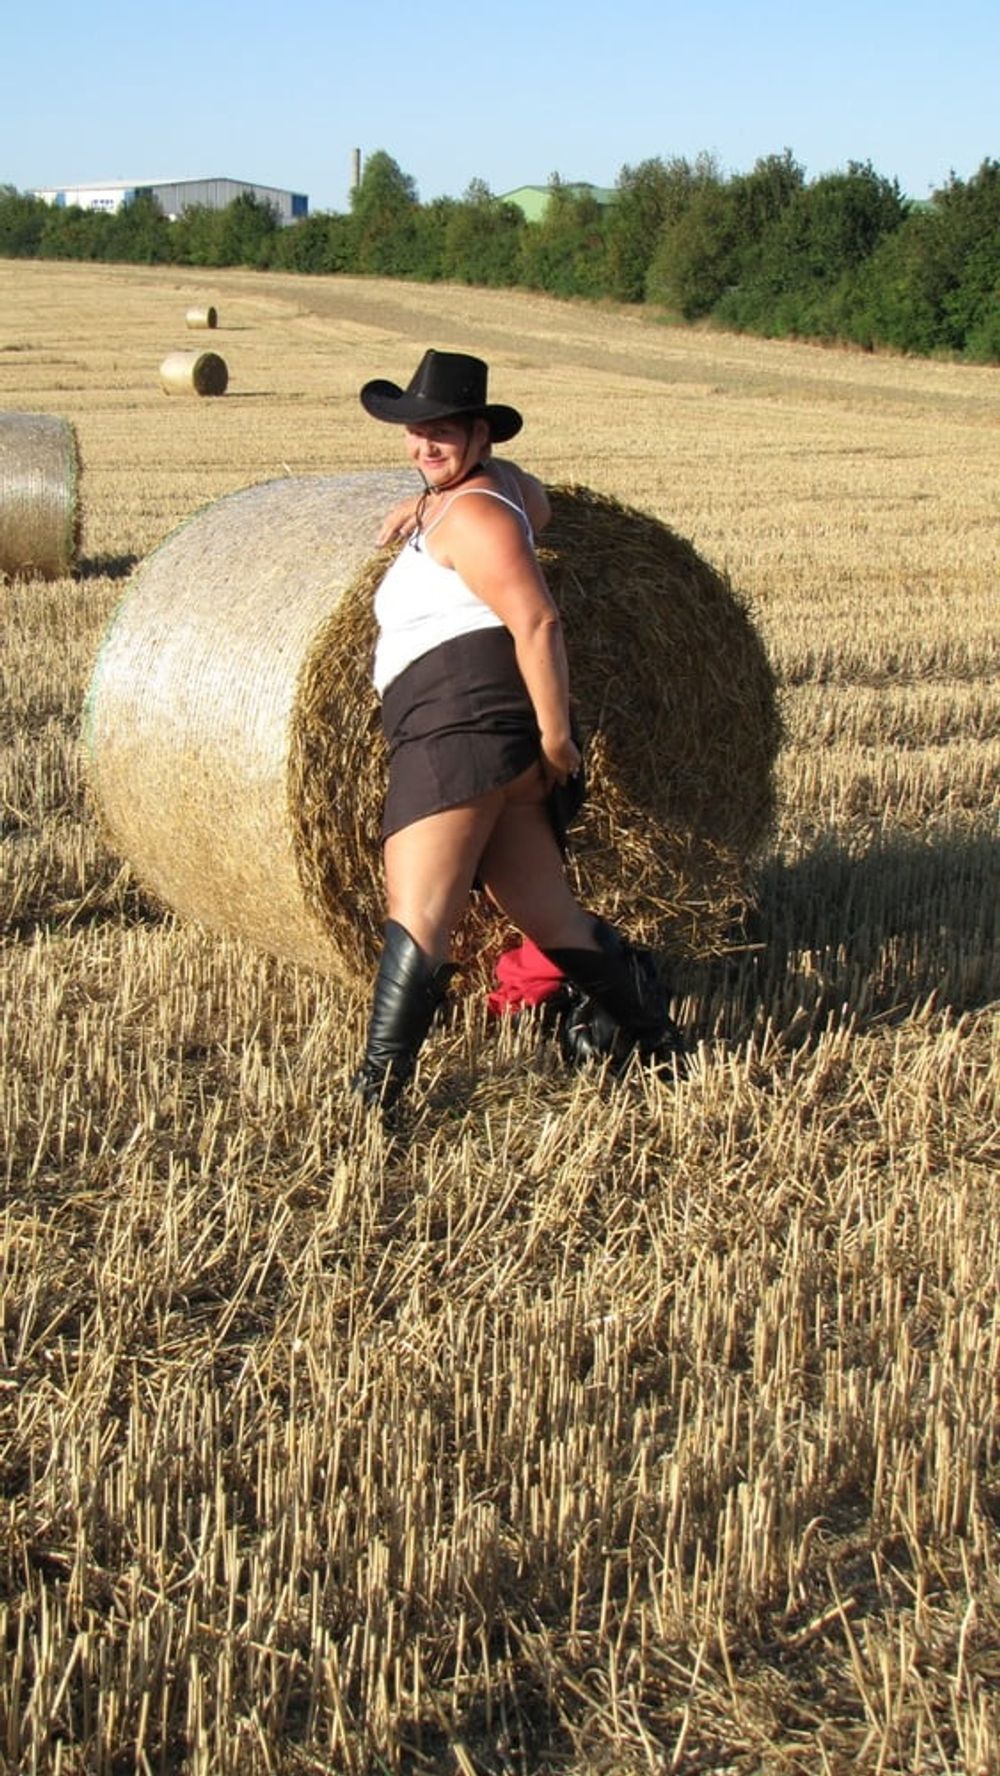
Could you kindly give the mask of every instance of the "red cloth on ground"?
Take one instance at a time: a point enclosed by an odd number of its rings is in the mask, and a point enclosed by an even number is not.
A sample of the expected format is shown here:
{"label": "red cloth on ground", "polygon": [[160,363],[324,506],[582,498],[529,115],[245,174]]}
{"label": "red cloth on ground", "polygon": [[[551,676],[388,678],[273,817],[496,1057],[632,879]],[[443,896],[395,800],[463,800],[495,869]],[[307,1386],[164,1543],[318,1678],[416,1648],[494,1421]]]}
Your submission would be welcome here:
{"label": "red cloth on ground", "polygon": [[537,1006],[553,996],[566,979],[562,971],[552,962],[527,938],[521,944],[501,954],[494,969],[497,987],[488,994],[487,1003],[490,1013],[499,1016],[510,1014],[527,1006]]}

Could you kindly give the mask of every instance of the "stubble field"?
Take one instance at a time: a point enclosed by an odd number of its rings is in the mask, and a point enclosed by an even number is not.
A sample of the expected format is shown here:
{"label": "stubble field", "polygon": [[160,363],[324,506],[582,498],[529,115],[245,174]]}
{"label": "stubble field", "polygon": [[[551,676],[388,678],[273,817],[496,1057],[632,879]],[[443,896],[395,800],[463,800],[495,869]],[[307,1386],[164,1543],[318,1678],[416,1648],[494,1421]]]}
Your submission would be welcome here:
{"label": "stubble field", "polygon": [[[1000,1228],[998,863],[1000,827],[1000,388],[996,373],[661,329],[644,316],[510,294],[251,274],[0,262],[0,409],[65,415],[81,439],[83,542],[75,577],[2,585],[2,1215],[0,1237],[0,1766],[13,1772],[398,1773],[937,1773],[989,1776],[1000,1767]],[[517,458],[549,483],[578,482],[650,511],[688,538],[750,598],[780,680],[789,740],[780,760],[780,816],[739,948],[677,969],[674,1008],[697,1048],[687,1080],[570,1078],[531,1031],[495,1033],[471,997],[428,1046],[406,1143],[387,1144],[348,1096],[366,1006],[326,980],[163,915],[106,848],[85,797],[79,739],[82,698],[105,626],[136,562],[206,501],[269,477],[396,466],[399,435],[366,419],[356,389],[372,374],[405,380],[428,343],[487,356],[493,396],[526,412]],[[223,400],[167,399],[157,385],[161,357],[197,342],[225,356],[231,381]],[[217,304],[217,333],[185,335],[186,307]]]}

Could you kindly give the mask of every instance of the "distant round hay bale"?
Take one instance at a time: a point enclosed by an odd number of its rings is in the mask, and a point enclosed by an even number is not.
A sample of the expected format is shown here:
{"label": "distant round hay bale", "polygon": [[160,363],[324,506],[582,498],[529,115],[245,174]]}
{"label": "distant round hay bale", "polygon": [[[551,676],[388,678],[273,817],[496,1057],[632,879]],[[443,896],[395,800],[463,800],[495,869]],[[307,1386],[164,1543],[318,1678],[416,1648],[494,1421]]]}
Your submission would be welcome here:
{"label": "distant round hay bale", "polygon": [[67,576],[74,567],[81,537],[78,492],[80,462],[77,435],[71,423],[58,416],[5,411],[0,414],[0,575],[53,579]]}
{"label": "distant round hay bale", "polygon": [[[109,839],[160,901],[212,928],[241,935],[273,952],[351,978],[367,975],[377,953],[385,907],[378,834],[384,783],[384,750],[370,670],[374,632],[371,599],[392,552],[371,550],[380,516],[414,488],[410,475],[374,472],[335,477],[293,477],[252,487],[215,502],[179,529],[136,569],[105,638],[88,691],[84,734],[90,790]],[[575,696],[587,744],[591,797],[574,841],[574,868],[584,901],[615,918],[634,936],[678,950],[711,950],[746,892],[748,865],[768,832],[773,814],[773,766],[781,735],[773,674],[747,609],[721,576],[660,522],[582,488],[552,490],[553,518],[541,559],[566,621]],[[465,928],[465,954],[494,950],[504,929],[487,910],[476,910]]]}
{"label": "distant round hay bale", "polygon": [[189,329],[216,329],[218,320],[217,311],[214,306],[192,306],[186,312],[186,324]]}
{"label": "distant round hay bale", "polygon": [[220,396],[225,393],[228,383],[228,368],[222,357],[212,351],[172,351],[162,361],[160,367],[161,386],[167,394],[194,394],[200,396]]}

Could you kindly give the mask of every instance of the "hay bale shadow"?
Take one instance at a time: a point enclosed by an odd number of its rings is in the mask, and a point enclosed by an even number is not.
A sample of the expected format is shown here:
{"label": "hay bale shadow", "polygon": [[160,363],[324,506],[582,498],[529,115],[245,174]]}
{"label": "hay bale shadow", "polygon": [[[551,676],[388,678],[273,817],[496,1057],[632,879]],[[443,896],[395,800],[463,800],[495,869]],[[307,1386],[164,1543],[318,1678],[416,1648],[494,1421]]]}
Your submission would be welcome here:
{"label": "hay bale shadow", "polygon": [[58,885],[50,891],[46,886],[37,897],[22,901],[15,912],[6,916],[0,915],[0,939],[14,943],[30,942],[37,936],[64,936],[78,930],[111,926],[121,929],[158,927],[171,917],[170,911],[145,894],[126,866],[116,870],[113,879],[97,879],[81,897],[67,897],[58,893]]}
{"label": "hay bale shadow", "polygon": [[140,559],[136,554],[87,556],[78,562],[74,577],[80,580],[105,578],[117,581],[128,578]]}
{"label": "hay bale shadow", "polygon": [[906,1019],[928,1004],[959,1016],[985,1007],[1000,995],[1000,910],[994,885],[1000,876],[1000,841],[987,834],[954,833],[929,841],[908,835],[889,838],[856,855],[844,841],[831,835],[794,863],[772,858],[760,871],[755,908],[743,915],[731,933],[731,953],[703,965],[687,964],[676,977],[689,1001],[700,1002],[698,1033],[707,1040],[744,1041],[765,1016],[784,1042],[805,1043],[832,1025],[852,1020],[860,1030]]}

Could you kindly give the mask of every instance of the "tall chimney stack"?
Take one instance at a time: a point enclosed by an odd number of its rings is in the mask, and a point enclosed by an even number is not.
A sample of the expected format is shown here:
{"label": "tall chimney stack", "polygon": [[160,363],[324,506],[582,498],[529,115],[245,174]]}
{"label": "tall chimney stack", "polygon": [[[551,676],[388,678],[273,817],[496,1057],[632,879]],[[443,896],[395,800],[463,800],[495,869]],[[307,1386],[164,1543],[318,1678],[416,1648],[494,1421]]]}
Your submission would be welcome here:
{"label": "tall chimney stack", "polygon": [[351,161],[351,189],[355,190],[359,187],[361,180],[361,152],[360,148],[354,148],[352,152]]}

